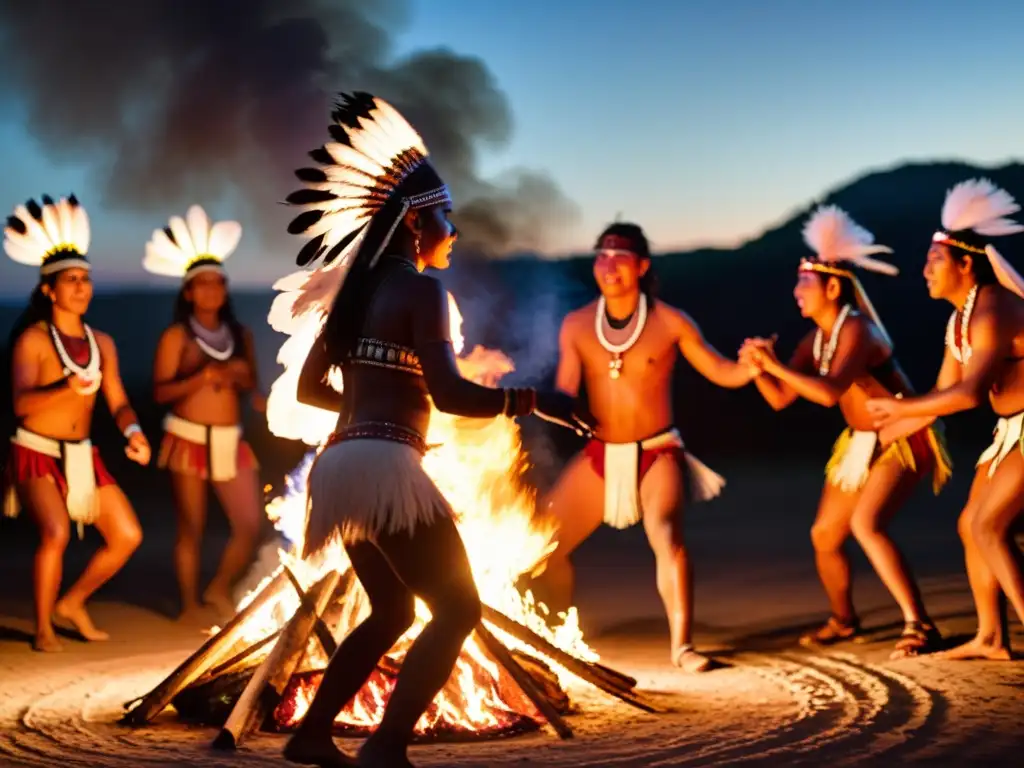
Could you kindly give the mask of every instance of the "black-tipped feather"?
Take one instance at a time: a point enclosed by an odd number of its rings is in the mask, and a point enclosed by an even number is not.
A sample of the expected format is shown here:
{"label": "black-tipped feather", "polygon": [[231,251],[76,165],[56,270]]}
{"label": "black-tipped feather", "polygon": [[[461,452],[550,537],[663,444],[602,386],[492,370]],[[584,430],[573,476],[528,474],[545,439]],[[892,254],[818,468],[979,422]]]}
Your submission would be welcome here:
{"label": "black-tipped feather", "polygon": [[172,230],[171,230],[169,226],[163,228],[165,235],[169,238],[172,243],[177,244]]}
{"label": "black-tipped feather", "polygon": [[337,199],[335,194],[329,191],[312,189],[302,189],[289,194],[286,198],[286,202],[295,205],[303,205],[328,202]]}
{"label": "black-tipped feather", "polygon": [[321,211],[317,210],[303,212],[289,223],[287,230],[290,234],[301,234],[317,223],[323,215]]}
{"label": "black-tipped feather", "polygon": [[33,218],[41,222],[42,218],[42,209],[34,199],[30,199],[25,204],[28,211]]}
{"label": "black-tipped feather", "polygon": [[338,243],[329,250],[324,259],[325,266],[331,264],[353,241],[368,225],[363,224],[348,234]]}
{"label": "black-tipped feather", "polygon": [[316,260],[323,248],[323,241],[326,234],[321,234],[306,243],[302,248],[296,258],[296,262],[299,267],[304,267]]}
{"label": "black-tipped feather", "polygon": [[309,152],[309,156],[318,163],[325,165],[334,165],[334,160],[324,147],[320,147]]}
{"label": "black-tipped feather", "polygon": [[21,235],[25,235],[27,232],[27,227],[21,219],[15,216],[9,216],[7,219],[7,226]]}
{"label": "black-tipped feather", "polygon": [[314,183],[325,183],[328,179],[327,175],[322,169],[308,168],[302,168],[295,171],[296,177],[305,182]]}

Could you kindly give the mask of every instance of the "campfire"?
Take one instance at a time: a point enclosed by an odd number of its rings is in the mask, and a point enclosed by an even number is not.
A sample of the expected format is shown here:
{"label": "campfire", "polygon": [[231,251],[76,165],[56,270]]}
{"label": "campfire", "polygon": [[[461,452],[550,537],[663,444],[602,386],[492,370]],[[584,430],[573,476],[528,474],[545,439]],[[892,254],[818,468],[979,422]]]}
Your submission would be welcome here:
{"label": "campfire", "polygon": [[[568,692],[582,681],[648,712],[658,710],[636,690],[634,679],[601,665],[597,654],[584,642],[575,609],[554,621],[529,593],[519,593],[515,583],[549,552],[553,534],[532,520],[533,496],[516,482],[525,468],[517,424],[510,419],[470,420],[434,411],[427,440],[433,447],[423,464],[454,509],[484,608],[483,619],[466,642],[450,678],[415,727],[420,740],[450,740],[507,736],[550,725],[562,739],[573,735],[563,716],[573,710]],[[285,492],[267,505],[267,513],[284,540],[277,569],[240,601],[237,614],[151,692],[127,704],[123,723],[142,726],[172,704],[181,719],[221,727],[214,746],[234,747],[255,730],[278,732],[292,730],[305,714],[336,644],[368,614],[368,601],[338,541],[310,559],[301,560],[305,511],[305,479],[316,452],[312,450],[285,481]],[[282,295],[271,310],[271,325],[290,336],[277,357],[286,369],[272,387],[267,420],[274,434],[320,446],[332,430],[337,415],[298,403],[294,398],[298,373],[320,325],[309,315],[292,320],[291,306]],[[429,610],[417,601],[417,621],[380,662],[366,685],[335,721],[338,735],[366,734],[378,724],[408,648],[429,619]],[[458,361],[465,376],[491,385],[514,368],[502,353],[478,347]],[[457,353],[462,353],[461,314],[449,295],[453,338]],[[287,277],[277,288],[298,287]]]}

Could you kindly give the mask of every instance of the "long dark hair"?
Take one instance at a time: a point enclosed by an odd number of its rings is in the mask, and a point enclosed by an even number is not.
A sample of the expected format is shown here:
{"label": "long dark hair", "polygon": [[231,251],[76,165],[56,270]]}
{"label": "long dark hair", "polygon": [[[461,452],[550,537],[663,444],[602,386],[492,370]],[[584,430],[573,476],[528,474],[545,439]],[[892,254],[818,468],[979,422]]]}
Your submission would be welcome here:
{"label": "long dark hair", "polygon": [[341,288],[328,315],[322,334],[328,359],[333,366],[345,362],[352,352],[363,327],[365,316],[376,287],[375,270],[368,269],[368,260],[380,249],[381,253],[401,254],[407,243],[409,232],[400,219],[392,232],[392,228],[402,209],[397,196],[391,199],[372,220]]}
{"label": "long dark hair", "polygon": [[[229,293],[226,291],[224,302],[218,313],[219,320],[228,326],[232,336],[236,355],[241,355],[243,351],[244,336],[242,324],[238,320]],[[190,330],[189,320],[193,313],[193,303],[186,298],[188,283],[184,283],[178,293],[175,302],[173,314],[173,321],[182,325],[186,330]]]}
{"label": "long dark hair", "polygon": [[13,353],[13,349],[18,339],[28,328],[40,322],[51,323],[53,314],[53,301],[42,292],[44,285],[51,288],[55,285],[58,273],[42,276],[30,296],[28,304],[15,321],[8,338],[8,352],[9,356]]}
{"label": "long dark hair", "polygon": [[641,227],[637,224],[624,222],[617,222],[610,225],[599,235],[595,248],[599,248],[602,241],[608,236],[614,236],[624,238],[630,242],[632,251],[637,255],[640,260],[648,262],[648,267],[645,273],[639,278],[638,283],[640,290],[647,298],[649,303],[653,303],[657,295],[659,284],[658,278],[653,266],[648,240]]}

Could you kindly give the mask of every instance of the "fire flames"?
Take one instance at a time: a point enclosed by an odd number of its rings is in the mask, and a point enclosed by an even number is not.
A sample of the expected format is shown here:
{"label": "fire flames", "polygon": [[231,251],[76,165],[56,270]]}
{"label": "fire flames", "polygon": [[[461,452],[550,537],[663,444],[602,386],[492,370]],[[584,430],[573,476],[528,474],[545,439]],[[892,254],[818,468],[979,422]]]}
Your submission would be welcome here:
{"label": "fire flames", "polygon": [[[559,625],[541,616],[547,609],[516,589],[515,581],[543,558],[552,548],[552,532],[533,521],[534,496],[516,482],[524,467],[518,426],[511,419],[469,420],[433,410],[427,442],[436,446],[426,456],[423,466],[453,507],[482,600],[576,658],[597,662],[599,656],[584,642],[574,608],[559,618]],[[525,717],[540,720],[533,708],[471,634],[449,680],[417,725],[418,734],[471,732],[481,734],[512,729]],[[277,358],[285,370],[273,385],[268,402],[268,425],[277,436],[302,440],[312,447],[323,443],[335,426],[336,414],[301,404],[294,399],[298,373],[320,327],[320,317],[311,313],[294,318],[291,305],[285,302],[271,309],[270,324],[289,335]],[[310,560],[300,561],[295,555],[302,551],[305,510],[305,479],[316,452],[312,449],[286,480],[285,492],[267,505],[266,513],[291,547],[280,550],[280,557],[307,589],[329,568],[344,573],[350,566],[338,541]],[[428,608],[417,600],[417,621],[385,658],[356,699],[338,715],[340,729],[367,730],[378,724],[404,655],[429,618]],[[326,660],[316,640],[311,640],[303,670],[293,678],[273,718],[282,729],[299,723],[315,693]],[[299,604],[296,596],[283,590],[279,598],[260,609],[244,626],[245,639],[254,643],[278,629]],[[503,353],[478,347],[458,359],[463,376],[492,385],[514,368]],[[342,605],[335,636],[340,641],[368,612],[368,603],[356,579]],[[574,677],[556,662],[496,627],[488,627],[511,651],[521,651],[548,664],[562,689],[572,688]],[[449,294],[452,340],[459,356],[463,352],[462,318],[453,297]],[[277,289],[297,288],[294,278],[284,278]],[[241,599],[240,610],[263,585]],[[337,389],[341,387],[340,374],[331,381]]]}

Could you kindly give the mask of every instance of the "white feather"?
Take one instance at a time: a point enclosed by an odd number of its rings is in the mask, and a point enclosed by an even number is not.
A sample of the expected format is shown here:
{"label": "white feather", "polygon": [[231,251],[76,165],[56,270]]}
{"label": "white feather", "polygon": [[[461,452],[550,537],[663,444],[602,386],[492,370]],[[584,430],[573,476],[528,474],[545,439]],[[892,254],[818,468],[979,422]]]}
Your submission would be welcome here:
{"label": "white feather", "polygon": [[154,230],[152,237],[146,245],[143,266],[149,272],[163,276],[184,277],[191,262],[198,257],[211,257],[222,262],[228,258],[237,247],[242,235],[242,227],[239,222],[227,220],[211,224],[209,217],[201,206],[191,205],[184,219],[177,215],[170,217],[168,225],[174,239],[169,238],[163,229]]}
{"label": "white feather", "polygon": [[89,229],[87,213],[80,205],[72,205],[69,199],[63,197],[51,203],[41,206],[40,220],[33,217],[24,203],[15,207],[12,215],[24,225],[26,232],[22,234],[9,227],[5,227],[4,251],[16,262],[31,266],[40,266],[49,254],[58,249],[72,249],[83,255],[87,254],[89,243]]}
{"label": "white feather", "polygon": [[948,191],[942,210],[941,220],[943,228],[947,231],[973,230],[977,234],[985,236],[999,236],[1013,234],[1024,231],[1024,226],[1008,218],[1022,209],[1009,193],[995,186],[989,179],[969,179],[956,185]]}
{"label": "white feather", "polygon": [[875,254],[892,253],[890,248],[874,243],[874,237],[870,232],[853,221],[848,214],[836,205],[820,206],[814,211],[805,224],[803,234],[804,241],[816,254],[820,261],[828,263],[846,262],[864,269],[894,275],[899,273],[897,268],[885,262],[867,257]]}
{"label": "white feather", "polygon": [[196,255],[205,254],[209,252],[208,245],[210,222],[204,210],[199,205],[191,205],[186,214],[186,220],[194,250]]}
{"label": "white feather", "polygon": [[220,221],[213,225],[209,235],[209,254],[223,261],[233,253],[239,243],[242,233],[241,224],[236,221]]}

